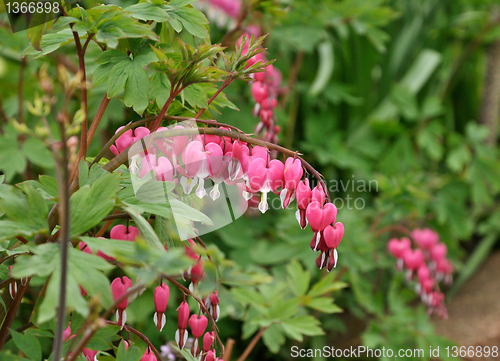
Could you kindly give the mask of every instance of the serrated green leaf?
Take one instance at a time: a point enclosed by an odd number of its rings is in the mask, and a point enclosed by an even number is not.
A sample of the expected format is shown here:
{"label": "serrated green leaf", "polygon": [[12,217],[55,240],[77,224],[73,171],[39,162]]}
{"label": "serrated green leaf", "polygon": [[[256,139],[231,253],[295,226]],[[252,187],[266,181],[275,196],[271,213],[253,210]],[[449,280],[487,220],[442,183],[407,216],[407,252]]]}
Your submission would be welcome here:
{"label": "serrated green leaf", "polygon": [[15,331],[11,329],[10,332],[12,336],[13,340],[16,345],[30,360],[35,361],[41,361],[42,357],[42,351],[41,346],[39,342],[36,337],[29,333],[22,334]]}
{"label": "serrated green leaf", "polygon": [[[200,38],[207,38],[209,34],[205,25],[208,24],[208,21],[203,13],[193,8],[185,7],[181,7],[169,11],[170,16],[175,20],[180,21],[186,30],[193,35]],[[170,22],[173,27],[174,25]]]}

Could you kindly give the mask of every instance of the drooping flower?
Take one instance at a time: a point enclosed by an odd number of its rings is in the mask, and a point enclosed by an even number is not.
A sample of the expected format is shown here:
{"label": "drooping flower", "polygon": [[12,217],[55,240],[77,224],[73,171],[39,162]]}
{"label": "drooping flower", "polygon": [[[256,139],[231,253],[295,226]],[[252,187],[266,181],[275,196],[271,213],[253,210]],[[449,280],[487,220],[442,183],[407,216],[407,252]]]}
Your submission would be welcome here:
{"label": "drooping flower", "polygon": [[423,228],[425,229],[416,229],[411,233],[411,237],[420,248],[430,250],[434,245],[438,243],[439,239],[439,235],[435,232],[428,228]]}
{"label": "drooping flower", "polygon": [[183,349],[187,341],[188,337],[188,333],[186,329],[187,327],[189,316],[189,306],[187,302],[183,301],[178,308],[178,329],[175,334],[175,339],[179,349]]}
{"label": "drooping flower", "polygon": [[141,358],[140,361],[158,361],[156,357],[152,351],[150,347],[148,347]]}
{"label": "drooping flower", "polygon": [[124,225],[119,224],[113,227],[110,232],[110,238],[112,239],[121,240],[134,241],[139,235],[139,231],[136,227],[130,226],[128,226],[128,228]]}
{"label": "drooping flower", "polygon": [[194,357],[198,357],[199,353],[199,338],[202,337],[205,331],[208,324],[208,320],[205,316],[201,315],[192,315],[189,319],[189,325],[194,338],[193,344],[191,349],[191,353]]}
{"label": "drooping flower", "polygon": [[404,237],[400,240],[396,238],[392,238],[388,243],[388,248],[391,253],[397,260],[397,268],[400,272],[403,268],[403,255],[405,251],[411,248],[411,242],[408,238]]}
{"label": "drooping flower", "polygon": [[[115,142],[116,146],[114,145],[111,146],[110,149],[113,154],[117,155],[136,142],[141,139],[150,134],[150,129],[143,127],[136,127],[138,128],[128,130],[121,135]],[[125,127],[121,126],[116,130],[115,134]]]}
{"label": "drooping flower", "polygon": [[164,314],[166,310],[168,304],[169,296],[169,288],[167,285],[162,283],[161,285],[156,287],[154,293],[155,312],[154,319],[155,324],[159,332],[161,332],[166,323],[166,319]]}
{"label": "drooping flower", "polygon": [[255,157],[250,163],[248,171],[248,178],[251,190],[254,191],[260,191],[262,194],[261,201],[258,208],[263,214],[268,210],[267,195],[270,191],[277,193],[279,188],[283,187],[284,181],[284,174],[283,176],[284,166],[282,162],[276,159],[271,160],[267,165],[265,160],[259,157]]}
{"label": "drooping flower", "polygon": [[[126,293],[128,289],[132,287],[132,282],[127,276],[115,278],[111,284],[111,289],[113,296],[115,302],[122,298]],[[128,297],[123,298],[116,306],[117,310],[116,315],[118,324],[122,327],[126,322],[127,315],[125,310],[128,305]]]}
{"label": "drooping flower", "polygon": [[172,181],[174,173],[173,167],[170,161],[165,157],[159,157],[157,158],[155,154],[149,154],[142,158],[141,169],[139,173],[139,177],[142,178],[147,174],[152,171],[153,171],[155,175],[155,179],[158,181]]}
{"label": "drooping flower", "polygon": [[87,348],[84,348],[83,351],[83,353],[87,361],[97,361],[97,357],[96,356],[98,352],[98,351],[91,350]]}
{"label": "drooping flower", "polygon": [[309,185],[309,180],[306,178],[305,180],[300,182],[297,186],[296,193],[296,199],[298,208],[295,215],[298,222],[301,228],[304,230],[308,223],[306,216],[306,211],[307,207],[311,201],[312,197],[312,192]]}
{"label": "drooping flower", "polygon": [[299,182],[302,177],[303,173],[302,165],[300,160],[289,157],[286,161],[284,167],[284,175],[285,187],[280,193],[281,204],[283,209],[287,208],[289,204],[295,197],[295,191]]}

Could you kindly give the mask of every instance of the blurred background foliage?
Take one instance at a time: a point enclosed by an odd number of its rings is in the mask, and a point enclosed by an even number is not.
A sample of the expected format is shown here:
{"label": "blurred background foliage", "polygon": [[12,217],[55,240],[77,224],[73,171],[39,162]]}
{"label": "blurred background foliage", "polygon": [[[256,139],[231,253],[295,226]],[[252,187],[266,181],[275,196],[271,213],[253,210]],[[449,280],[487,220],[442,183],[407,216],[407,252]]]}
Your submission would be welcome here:
{"label": "blurred background foliage", "polygon": [[[304,154],[305,158],[324,175],[339,211],[337,219],[345,224],[346,233],[339,249],[339,267],[326,279],[346,282],[349,287],[339,292],[345,284],[339,283],[316,294],[335,298],[335,303],[320,301],[313,307],[325,333],[302,341],[284,339],[292,332],[284,327],[268,327],[254,353],[256,360],[290,359],[290,345],[319,348],[326,345],[342,348],[360,344],[374,348],[425,348],[452,344],[436,334],[424,308],[395,269],[395,263],[385,248],[390,236],[400,237],[397,226],[409,228],[428,227],[435,229],[447,247],[457,273],[454,285],[446,292],[450,298],[497,245],[500,229],[500,164],[498,154],[498,108],[493,120],[485,115],[500,97],[490,92],[491,72],[500,67],[500,52],[493,51],[500,41],[500,11],[495,0],[342,0],[284,0],[280,2],[252,0],[251,21],[260,25],[269,36],[266,40],[267,56],[283,74],[283,92],[277,112],[281,144]],[[220,290],[223,317],[219,323],[222,339],[235,338],[237,355],[244,349],[245,341],[269,320],[278,307],[283,312],[298,312],[298,305],[286,301],[308,297],[309,283],[317,285],[320,279],[309,244],[310,232],[299,230],[292,211],[271,210],[262,217],[253,212],[220,230],[204,237],[205,243],[214,244],[241,268],[262,275],[268,283],[258,286]],[[27,67],[22,85],[25,120],[28,124],[33,116],[26,106],[43,93],[37,73],[46,66],[53,75],[56,64],[77,64],[75,56],[63,50],[40,59],[20,61],[18,54],[30,44],[25,32],[11,33],[2,13],[0,32],[0,89],[1,109],[8,118],[17,116],[20,67]],[[11,183],[42,173],[53,174],[49,152],[34,140],[19,142],[17,130],[3,123],[0,138],[0,168]],[[249,85],[236,81],[225,92],[239,110],[224,110],[216,119],[251,133],[257,121],[252,115],[252,103]],[[139,117],[119,101],[113,98],[100,126],[101,142],[94,142],[88,154],[95,155],[116,128]],[[143,313],[153,313],[153,302],[131,304],[130,319],[139,323]],[[93,117],[106,88],[100,85],[89,93],[89,118]],[[227,30],[211,23],[212,43],[220,42]],[[90,45],[87,68],[89,76],[97,66],[92,60],[101,50]],[[158,344],[165,341],[159,336],[151,336],[152,343]],[[316,325],[312,325],[308,336],[318,334]],[[144,323],[145,330],[155,328],[149,321]],[[111,1],[123,6],[133,3],[125,1]],[[82,1],[85,6],[93,6],[93,1]],[[366,188],[357,188],[364,181]]]}

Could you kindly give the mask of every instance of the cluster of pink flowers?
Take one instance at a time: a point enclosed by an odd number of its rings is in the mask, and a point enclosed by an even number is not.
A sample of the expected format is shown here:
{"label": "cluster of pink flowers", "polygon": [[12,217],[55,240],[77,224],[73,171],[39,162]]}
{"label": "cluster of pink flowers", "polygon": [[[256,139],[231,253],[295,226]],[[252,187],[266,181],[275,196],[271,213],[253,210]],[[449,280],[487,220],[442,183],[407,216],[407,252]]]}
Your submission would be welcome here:
{"label": "cluster of pink flowers", "polygon": [[453,266],[447,258],[447,248],[445,244],[439,241],[439,234],[428,228],[423,229],[415,229],[411,234],[411,238],[414,243],[415,249],[412,249],[410,239],[406,237],[400,239],[392,238],[387,245],[390,252],[397,260],[397,269],[400,271],[406,268],[406,277],[408,281],[415,280],[415,290],[420,297],[423,303],[427,306],[429,314],[435,314],[443,318],[447,318],[447,311],[444,302],[444,294],[440,291],[439,284],[443,280],[448,286],[452,281]]}
{"label": "cluster of pink flowers", "polygon": [[[265,67],[265,71],[252,74],[254,81],[251,86],[251,91],[255,104],[253,111],[254,116],[258,117],[259,121],[254,130],[256,134],[263,136],[264,140],[277,144],[279,143],[279,139],[278,135],[280,131],[280,127],[276,124],[276,117],[274,111],[278,103],[277,98],[282,80],[282,76],[280,71],[271,64]],[[249,59],[247,67],[249,67],[259,62],[268,62],[265,56],[262,52]],[[237,42],[240,47],[244,37],[250,38],[251,34],[245,33]],[[249,44],[248,40],[243,46],[244,55],[248,50]],[[259,30],[254,28],[253,34],[258,37]]]}

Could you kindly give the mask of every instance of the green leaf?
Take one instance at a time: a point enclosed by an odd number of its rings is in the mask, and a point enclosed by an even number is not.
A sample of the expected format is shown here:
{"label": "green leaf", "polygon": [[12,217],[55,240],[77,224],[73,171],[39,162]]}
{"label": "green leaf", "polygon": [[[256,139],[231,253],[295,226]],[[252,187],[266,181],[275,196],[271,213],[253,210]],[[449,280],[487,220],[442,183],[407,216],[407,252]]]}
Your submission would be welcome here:
{"label": "green leaf", "polygon": [[203,13],[193,8],[185,7],[178,7],[178,8],[170,10],[169,11],[170,16],[175,20],[180,21],[186,30],[193,35],[199,38],[206,38],[209,36],[206,25],[208,21]]}
{"label": "green leaf", "polygon": [[145,219],[138,213],[130,207],[126,207],[125,210],[128,214],[130,214],[132,218],[136,224],[142,237],[151,245],[156,247],[160,249],[164,249],[164,247],[160,242],[158,237],[151,226],[146,219]]}
{"label": "green leaf", "polygon": [[43,142],[35,138],[29,138],[23,143],[22,148],[23,153],[27,156],[25,157],[34,164],[45,168],[50,169],[54,168],[54,161],[52,153],[46,147]]}
{"label": "green leaf", "polygon": [[186,101],[194,108],[198,107],[199,108],[208,108],[208,99],[207,94],[203,88],[198,84],[193,84],[184,89],[183,94]]}
{"label": "green leaf", "polygon": [[107,90],[108,98],[115,97],[118,93],[124,89],[127,79],[129,75],[128,68],[132,61],[130,59],[126,59],[121,61],[114,66],[109,74]]}
{"label": "green leaf", "polygon": [[337,313],[342,312],[342,309],[333,303],[333,299],[332,298],[324,297],[320,297],[314,299],[307,303],[306,304],[307,307],[326,313]]}
{"label": "green leaf", "polygon": [[12,336],[14,342],[19,349],[31,360],[36,361],[40,361],[42,358],[42,353],[41,346],[37,338],[30,333],[21,334],[11,329],[10,332]]}
{"label": "green leaf", "polygon": [[25,194],[11,185],[0,184],[0,213],[4,213],[9,219],[0,221],[0,240],[11,238],[17,235],[31,236],[36,233],[42,233],[48,231],[47,217],[48,207],[43,196],[31,185],[23,182],[19,185],[25,190]]}
{"label": "green leaf", "polygon": [[134,60],[127,70],[128,76],[125,86],[125,93],[124,102],[127,107],[132,107],[138,114],[142,114],[149,104],[148,100],[149,98],[149,83],[146,71]]}
{"label": "green leaf", "polygon": [[339,290],[348,286],[345,282],[334,282],[336,274],[334,273],[329,273],[327,276],[323,277],[315,284],[313,286],[309,292],[308,296],[315,298],[319,296],[322,296],[330,292],[333,292]]}
{"label": "green leaf", "polygon": [[97,179],[91,186],[85,185],[72,195],[70,199],[70,236],[73,237],[82,234],[97,224],[113,209],[114,203],[113,197],[118,190],[120,179],[120,173],[113,173]]}
{"label": "green leaf", "polygon": [[282,332],[282,328],[277,324],[273,324],[263,333],[262,337],[264,343],[269,350],[274,353],[278,353],[281,347],[285,342],[285,337]]}
{"label": "green leaf", "polygon": [[284,331],[288,334],[298,334],[312,336],[323,335],[324,333],[320,326],[320,322],[312,316],[306,315],[298,316],[291,319],[285,321],[281,324]]}
{"label": "green leaf", "polygon": [[167,77],[165,73],[160,73],[156,72],[150,77],[150,82],[149,97],[150,101],[156,101],[157,106],[161,109],[169,98],[171,86],[170,82]]}
{"label": "green leaf", "polygon": [[126,349],[124,341],[121,341],[117,352],[116,361],[139,361],[141,358],[143,354],[140,352],[139,348],[135,346],[129,347]]}
{"label": "green leaf", "polygon": [[302,265],[298,261],[294,259],[287,267],[289,277],[288,282],[289,280],[289,285],[292,291],[296,296],[300,296],[305,294],[309,288],[310,276],[310,272],[303,269]]}
{"label": "green leaf", "polygon": [[132,13],[132,17],[141,20],[148,21],[150,20],[158,22],[166,22],[171,18],[166,11],[166,7],[162,5],[158,5],[147,2],[144,2],[136,4],[124,8],[124,11],[128,11]]}
{"label": "green leaf", "polygon": [[28,36],[31,40],[31,44],[33,48],[39,51],[42,51],[41,44],[42,37],[46,29],[47,25],[48,24],[44,23],[43,24],[28,28]]}

